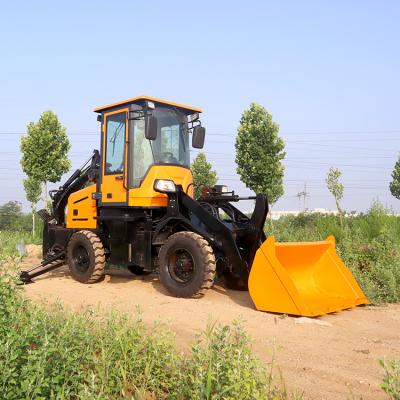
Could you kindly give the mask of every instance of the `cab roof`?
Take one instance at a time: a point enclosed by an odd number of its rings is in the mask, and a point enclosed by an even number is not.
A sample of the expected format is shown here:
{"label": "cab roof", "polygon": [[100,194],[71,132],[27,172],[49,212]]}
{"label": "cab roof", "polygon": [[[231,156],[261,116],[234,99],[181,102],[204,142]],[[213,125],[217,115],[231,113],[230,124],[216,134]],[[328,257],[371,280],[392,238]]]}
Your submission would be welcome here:
{"label": "cab roof", "polygon": [[193,107],[177,103],[156,98],[149,96],[143,95],[110,104],[100,107],[94,108],[94,112],[100,113],[120,106],[132,104],[132,103],[141,104],[146,100],[154,102],[154,103],[170,105],[179,108],[189,115],[198,112],[202,112],[202,110],[198,108]]}

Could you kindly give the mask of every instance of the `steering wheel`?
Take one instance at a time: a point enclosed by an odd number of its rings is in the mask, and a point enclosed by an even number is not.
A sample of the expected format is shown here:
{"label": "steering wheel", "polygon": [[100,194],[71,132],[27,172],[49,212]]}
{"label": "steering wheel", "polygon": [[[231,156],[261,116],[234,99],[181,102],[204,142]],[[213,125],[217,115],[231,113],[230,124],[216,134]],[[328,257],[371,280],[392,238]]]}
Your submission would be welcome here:
{"label": "steering wheel", "polygon": [[168,163],[178,163],[178,160],[175,158],[173,153],[171,152],[165,152],[161,153],[162,157],[162,161]]}

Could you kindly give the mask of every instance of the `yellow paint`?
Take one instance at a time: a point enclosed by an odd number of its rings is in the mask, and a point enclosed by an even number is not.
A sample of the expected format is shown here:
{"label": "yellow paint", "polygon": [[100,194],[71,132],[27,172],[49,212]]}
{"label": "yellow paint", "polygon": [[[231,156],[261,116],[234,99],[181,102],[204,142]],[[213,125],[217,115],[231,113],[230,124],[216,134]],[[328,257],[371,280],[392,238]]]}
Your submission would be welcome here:
{"label": "yellow paint", "polygon": [[153,165],[149,170],[140,187],[129,190],[129,206],[152,207],[156,206],[161,207],[167,207],[168,199],[167,195],[154,191],[153,186],[156,179],[166,179],[173,180],[176,185],[181,185],[183,189],[189,196],[193,197],[193,179],[191,171],[186,168],[177,166],[157,165]]}
{"label": "yellow paint", "polygon": [[94,111],[97,112],[101,112],[108,109],[122,105],[128,104],[129,103],[133,103],[140,100],[147,100],[181,108],[194,112],[200,112],[201,114],[202,110],[201,109],[186,105],[173,102],[164,100],[157,98],[144,95],[140,96],[139,96],[122,101],[114,103],[104,106],[95,108]]}
{"label": "yellow paint", "polygon": [[[103,203],[119,203],[124,202],[125,204],[127,200],[126,177],[128,154],[127,156],[128,148],[127,144],[128,142],[128,107],[117,111],[106,113],[104,119],[102,132],[103,150],[102,179],[101,190]],[[112,115],[124,112],[126,116],[125,127],[125,148],[124,173],[108,174],[105,173],[106,168],[105,163],[106,156],[105,152],[106,136],[107,118]],[[110,193],[112,197],[107,197]]]}
{"label": "yellow paint", "polygon": [[[96,185],[94,184],[71,194],[68,199],[68,204],[66,220],[66,228],[77,228],[81,229],[86,228],[93,229],[97,228],[97,214],[96,201],[92,198],[92,194],[96,191]],[[78,215],[74,215],[74,210],[78,210],[76,211]]]}
{"label": "yellow paint", "polygon": [[316,316],[338,311],[363,304],[369,304],[367,299],[351,273],[336,253],[334,236],[330,236],[324,241],[317,242],[275,243],[274,237],[270,236],[257,251],[251,270],[249,278],[249,292],[255,305],[258,310],[306,316]]}

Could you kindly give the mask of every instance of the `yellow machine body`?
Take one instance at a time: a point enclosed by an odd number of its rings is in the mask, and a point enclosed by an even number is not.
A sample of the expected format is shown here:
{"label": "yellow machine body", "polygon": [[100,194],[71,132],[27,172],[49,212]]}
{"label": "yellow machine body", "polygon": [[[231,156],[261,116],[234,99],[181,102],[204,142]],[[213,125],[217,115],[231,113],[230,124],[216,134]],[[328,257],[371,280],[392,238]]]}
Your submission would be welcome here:
{"label": "yellow machine body", "polygon": [[249,292],[257,310],[313,317],[342,310],[363,304],[368,304],[368,301],[351,273],[337,254],[335,248],[335,240],[333,236],[329,236],[325,241],[311,242],[276,243],[274,237],[270,236],[258,249],[252,266],[249,278]]}
{"label": "yellow machine body", "polygon": [[149,170],[142,182],[141,187],[130,189],[129,192],[128,206],[153,207],[155,206],[160,207],[167,207],[168,203],[168,195],[158,192],[153,189],[154,183],[157,179],[166,179],[174,181],[175,185],[181,185],[185,193],[192,197],[193,197],[193,177],[190,169],[177,166],[160,166],[154,165]]}
{"label": "yellow machine body", "polygon": [[96,184],[91,185],[86,187],[71,194],[68,199],[68,203],[66,219],[66,228],[93,229],[97,228],[97,209],[96,200],[94,200],[92,195],[96,190]]}
{"label": "yellow machine body", "polygon": [[[159,166],[155,165],[150,168],[143,181],[140,187],[127,190],[120,184],[120,180],[116,180],[114,185],[107,181],[107,192],[112,193],[114,198],[128,199],[128,205],[132,207],[167,207],[168,199],[168,195],[157,192],[153,189],[154,183],[156,179],[169,179],[174,181],[176,185],[181,185],[186,194],[193,198],[193,179],[191,171],[189,169],[177,166]],[[66,227],[78,229],[95,229],[97,226],[97,211],[96,202],[92,196],[96,191],[96,185],[93,184],[83,189],[77,191],[71,194],[68,199],[68,205],[66,219]]]}

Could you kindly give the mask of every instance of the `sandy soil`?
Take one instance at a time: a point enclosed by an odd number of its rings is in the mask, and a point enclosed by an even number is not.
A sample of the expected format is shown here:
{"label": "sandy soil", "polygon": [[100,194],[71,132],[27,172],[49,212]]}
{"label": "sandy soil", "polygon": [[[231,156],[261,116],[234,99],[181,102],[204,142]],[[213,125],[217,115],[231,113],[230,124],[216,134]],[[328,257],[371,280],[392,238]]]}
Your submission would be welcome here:
{"label": "sandy soil", "polygon": [[[167,323],[176,334],[178,347],[186,347],[193,339],[195,334],[211,321],[230,323],[240,317],[245,323],[245,327],[254,340],[254,351],[262,361],[269,363],[274,356],[289,390],[303,391],[306,399],[344,399],[348,398],[379,399],[387,398],[380,388],[383,372],[377,360],[385,358],[400,358],[400,304],[383,307],[361,307],[314,319],[289,317],[256,311],[247,292],[228,291],[216,284],[202,299],[180,299],[169,297],[155,276],[137,277],[122,270],[110,270],[102,282],[85,286],[70,277],[66,267],[35,279],[35,284],[25,286],[27,296],[33,299],[44,299],[51,302],[60,300],[77,310],[91,306],[111,307],[132,314],[140,307],[145,321],[150,323],[157,320]],[[28,246],[29,256],[23,261],[26,267],[31,266],[40,260],[40,246]]]}

